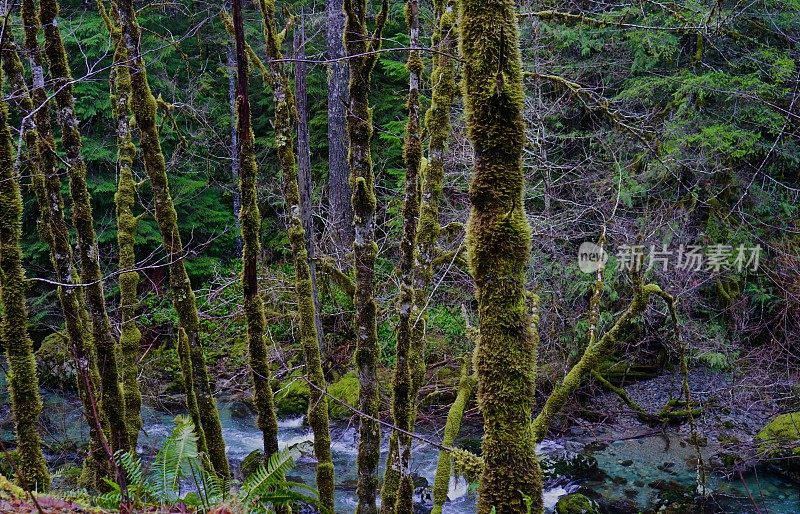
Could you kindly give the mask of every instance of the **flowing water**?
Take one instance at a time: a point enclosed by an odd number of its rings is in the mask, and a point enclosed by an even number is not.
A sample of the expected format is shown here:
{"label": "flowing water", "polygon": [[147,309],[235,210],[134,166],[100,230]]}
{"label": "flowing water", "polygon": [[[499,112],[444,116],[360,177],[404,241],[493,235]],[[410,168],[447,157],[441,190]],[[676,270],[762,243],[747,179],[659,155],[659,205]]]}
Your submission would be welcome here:
{"label": "flowing water", "polygon": [[[673,434],[624,439],[608,444],[597,444],[585,436],[546,442],[539,446],[546,474],[545,505],[550,513],[560,496],[578,491],[600,500],[612,512],[631,512],[654,510],[693,490],[696,485],[695,450]],[[711,476],[708,486],[714,494],[709,512],[724,512],[736,514],[783,514],[800,513],[798,486],[771,472],[761,470],[728,479],[718,476]],[[42,423],[45,443],[50,449],[48,456],[57,463],[57,454],[77,455],[75,451],[88,435],[76,400],[47,392],[44,396],[45,408]],[[333,455],[336,472],[337,513],[353,512],[355,508],[357,426],[337,422],[332,428]],[[252,415],[233,416],[230,404],[220,403],[220,414],[228,453],[235,467],[251,451],[262,448],[261,434]],[[280,446],[300,445],[302,455],[289,478],[314,486],[314,461],[309,447],[313,436],[301,417],[280,420]],[[432,485],[439,451],[430,445],[417,440],[413,450],[413,470],[418,477],[417,500],[421,511],[430,506],[430,491],[423,484]],[[143,413],[145,425],[138,450],[152,455],[172,429],[174,416],[145,406]],[[475,490],[462,480],[451,479],[449,495],[451,500],[443,509],[446,514],[475,513]],[[0,439],[11,442],[13,436],[12,425],[7,422],[0,427]],[[421,430],[421,435],[436,442],[442,436],[438,433]],[[385,459],[387,445],[384,440],[381,456]],[[9,419],[6,403],[4,419]],[[476,428],[472,426],[472,435],[477,436]]]}

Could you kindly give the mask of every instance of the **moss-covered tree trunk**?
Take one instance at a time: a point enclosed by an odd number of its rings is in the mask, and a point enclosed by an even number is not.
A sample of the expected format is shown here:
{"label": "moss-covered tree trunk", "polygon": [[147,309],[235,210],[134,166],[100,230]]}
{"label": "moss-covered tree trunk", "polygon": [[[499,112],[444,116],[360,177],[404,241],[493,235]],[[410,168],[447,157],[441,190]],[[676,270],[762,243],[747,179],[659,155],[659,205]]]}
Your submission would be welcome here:
{"label": "moss-covered tree trunk", "polygon": [[3,308],[4,316],[0,326],[0,338],[4,343],[8,363],[7,380],[17,444],[17,483],[26,490],[47,490],[50,485],[50,479],[43,453],[37,424],[42,410],[42,403],[32,341],[28,334],[28,316],[25,301],[26,289],[20,242],[23,207],[19,181],[19,171],[14,164],[12,138],[8,122],[8,105],[0,100],[0,280],[0,298]]}
{"label": "moss-covered tree trunk", "polygon": [[[463,363],[456,397],[448,412],[441,446],[452,447],[460,431],[465,409],[474,391],[475,385],[475,378],[472,372],[470,358],[466,357]],[[440,450],[435,474],[433,488],[433,508],[430,514],[441,514],[443,505],[448,499],[450,478],[453,473],[453,460],[448,450]]]}
{"label": "moss-covered tree trunk", "polygon": [[77,234],[77,247],[80,261],[81,277],[85,284],[84,291],[92,326],[92,334],[97,351],[101,383],[101,393],[105,412],[108,418],[113,450],[127,449],[128,445],[124,399],[120,385],[120,376],[117,363],[117,342],[113,334],[106,308],[103,281],[99,261],[99,250],[93,225],[91,198],[86,184],[87,169],[81,154],[81,135],[79,129],[80,124],[75,109],[71,72],[58,23],[59,5],[57,0],[40,0],[40,18],[45,40],[44,48],[49,64],[49,71],[52,78],[61,133],[61,142],[66,155],[70,194],[72,202],[72,218]]}
{"label": "moss-covered tree trunk", "polygon": [[263,301],[258,289],[258,263],[260,252],[260,237],[261,219],[257,201],[256,181],[258,172],[256,163],[248,93],[248,64],[240,0],[233,0],[233,17],[237,71],[236,97],[239,169],[241,200],[240,221],[243,245],[243,284],[250,362],[254,387],[255,405],[258,415],[257,423],[263,435],[264,451],[266,458],[278,451],[277,424],[273,395],[269,381],[271,376],[267,350],[264,340],[265,318]]}
{"label": "moss-covered tree trunk", "polygon": [[[412,333],[414,320],[414,282],[418,219],[420,206],[419,176],[422,157],[422,148],[420,134],[420,108],[419,95],[420,77],[423,65],[419,50],[411,50],[406,65],[409,72],[409,91],[407,99],[408,116],[405,128],[404,148],[405,180],[403,214],[403,233],[401,241],[399,266],[401,282],[399,298],[395,373],[394,371],[392,412],[394,424],[403,431],[394,431],[391,435],[383,486],[381,492],[381,512],[385,514],[395,512],[399,514],[413,511],[413,479],[411,475],[411,438],[406,432],[413,431],[416,411],[414,407],[415,391],[413,386],[412,351]],[[420,38],[418,0],[407,0],[405,8],[405,16],[409,34],[409,41],[412,48],[418,47]]]}
{"label": "moss-covered tree trunk", "polygon": [[367,0],[343,0],[346,18],[344,39],[350,68],[349,103],[347,114],[350,178],[354,219],[354,261],[356,288],[354,298],[357,345],[355,358],[360,382],[359,409],[365,416],[361,416],[359,422],[359,441],[357,461],[358,474],[357,491],[358,502],[356,514],[373,514],[377,512],[376,498],[378,489],[377,473],[380,455],[379,396],[377,373],[379,354],[374,293],[374,271],[377,248],[374,235],[374,221],[376,201],[370,146],[373,131],[369,95],[372,71],[377,61],[381,34],[388,10],[388,2],[384,0],[376,22],[375,32],[371,37],[366,24]]}
{"label": "moss-covered tree trunk", "polygon": [[[631,321],[644,312],[647,306],[649,298],[653,293],[661,297],[663,293],[659,286],[652,284],[642,285],[634,285],[634,295],[628,307],[616,321],[613,326],[598,339],[593,335],[579,360],[553,389],[533,422],[532,435],[534,442],[541,442],[547,434],[548,429],[553,419],[584,379],[590,375],[600,361],[604,359],[615,347],[622,331],[626,329]],[[590,315],[596,319],[597,315]]]}
{"label": "moss-covered tree trunk", "polygon": [[531,406],[535,388],[537,338],[526,305],[525,274],[531,247],[531,236],[523,201],[524,180],[521,159],[524,140],[522,71],[515,6],[513,0],[461,0],[459,33],[461,53],[464,60],[464,92],[468,132],[476,156],[469,193],[472,205],[467,229],[469,260],[476,284],[480,336],[476,357],[479,405],[484,419],[483,455],[485,464],[479,487],[478,513],[485,514],[495,511],[499,514],[527,512],[524,497],[530,498],[534,512],[542,511],[542,491],[541,472],[531,433]]}
{"label": "moss-covered tree trunk", "polygon": [[150,180],[155,201],[155,215],[166,251],[170,259],[169,276],[173,303],[178,315],[180,327],[185,331],[190,351],[191,367],[184,365],[184,369],[192,369],[192,376],[184,377],[188,403],[192,405],[191,392],[196,396],[197,412],[192,413],[194,418],[199,419],[207,447],[207,452],[214,470],[219,476],[227,478],[231,475],[225,448],[218,411],[213,395],[202,346],[199,337],[199,320],[195,296],[184,263],[185,254],[179,231],[176,213],[170,191],[164,155],[161,146],[156,118],[156,102],[149,85],[140,47],[140,30],[132,0],[119,0],[116,5],[124,39],[129,53],[132,92],[131,105],[139,130],[145,170]]}
{"label": "moss-covered tree trunk", "polygon": [[141,334],[135,319],[137,306],[139,275],[135,268],[135,240],[139,218],[132,213],[135,203],[136,184],[133,173],[133,163],[136,152],[132,139],[130,121],[131,75],[127,64],[128,52],[117,20],[112,20],[101,1],[99,7],[111,35],[114,48],[114,62],[110,80],[112,110],[116,125],[118,173],[118,186],[115,195],[117,226],[118,259],[119,269],[124,270],[119,277],[120,303],[120,377],[122,382],[125,407],[125,420],[129,451],[136,451],[138,436],[143,424],[141,416],[141,394],[138,381]]}
{"label": "moss-covered tree trunk", "polygon": [[458,54],[458,41],[456,35],[456,0],[437,0],[433,6],[438,19],[438,25],[433,35],[433,43],[437,51],[433,58],[431,77],[431,104],[425,115],[425,126],[429,137],[427,162],[422,171],[420,215],[418,221],[417,250],[417,261],[414,272],[414,285],[415,295],[412,340],[412,346],[415,369],[415,392],[420,389],[424,371],[424,362],[421,358],[423,349],[425,318],[430,286],[433,276],[433,264],[437,254],[437,244],[440,232],[439,207],[442,196],[444,177],[444,159],[451,128],[450,114],[458,90],[455,80],[455,60],[450,57]]}
{"label": "moss-covered tree trunk", "polygon": [[13,60],[9,65],[13,82],[20,92],[20,103],[24,119],[23,128],[35,192],[39,206],[39,232],[50,248],[50,255],[58,288],[59,301],[64,318],[72,357],[76,368],[77,382],[84,413],[90,428],[90,453],[87,460],[87,480],[91,485],[102,476],[107,476],[113,467],[112,451],[105,437],[107,421],[100,399],[100,379],[89,317],[78,286],[80,279],[74,268],[73,257],[68,228],[64,216],[64,207],[54,139],[51,126],[48,95],[45,89],[44,73],[38,40],[39,22],[33,0],[23,0],[22,16],[27,54],[30,62],[33,83],[29,95],[24,81],[22,64],[14,52],[8,54]]}
{"label": "moss-covered tree trunk", "polygon": [[[420,214],[418,222],[418,249],[414,280],[415,295],[412,340],[412,364],[414,375],[413,387],[415,399],[422,384],[425,368],[423,352],[427,302],[433,275],[433,262],[437,252],[437,243],[440,231],[439,204],[442,196],[444,177],[444,159],[447,142],[451,132],[450,114],[457,91],[455,79],[455,60],[451,57],[458,53],[458,43],[456,35],[456,1],[436,0],[433,5],[438,22],[432,41],[438,53],[433,56],[431,104],[425,116],[426,129],[429,135],[428,159],[423,172]],[[471,363],[467,360],[464,364],[456,398],[448,413],[442,444],[451,447],[459,431],[465,407],[475,388],[475,381],[471,369]],[[442,505],[446,502],[453,461],[447,451],[440,451],[433,487],[434,505],[432,514],[441,514]]]}
{"label": "moss-covered tree trunk", "polygon": [[297,115],[292,91],[286,73],[279,61],[282,57],[281,51],[282,35],[277,32],[275,16],[275,4],[273,0],[261,0],[260,4],[264,23],[264,32],[272,81],[273,97],[275,105],[275,120],[274,124],[276,149],[284,181],[284,194],[288,219],[288,234],[293,253],[296,277],[295,289],[298,306],[300,340],[305,353],[307,379],[310,385],[308,420],[314,435],[314,453],[317,460],[316,475],[320,501],[323,511],[334,512],[334,468],[332,459],[328,412],[325,390],[327,386],[322,367],[321,353],[316,323],[316,310],[313,293],[312,275],[309,263],[306,237],[302,215],[298,173],[294,149],[294,133],[297,123]]}

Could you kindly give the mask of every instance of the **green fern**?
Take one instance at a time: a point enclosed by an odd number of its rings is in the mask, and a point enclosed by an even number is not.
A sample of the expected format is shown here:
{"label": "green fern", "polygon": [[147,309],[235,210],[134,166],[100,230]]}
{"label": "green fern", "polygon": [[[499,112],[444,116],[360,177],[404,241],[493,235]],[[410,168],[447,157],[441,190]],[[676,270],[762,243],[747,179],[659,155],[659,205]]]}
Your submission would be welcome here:
{"label": "green fern", "polygon": [[151,482],[158,492],[159,500],[169,502],[176,500],[180,494],[180,480],[191,475],[193,464],[199,457],[196,434],[194,424],[189,416],[176,416],[175,421],[175,427],[160,449],[157,454],[150,474]]}
{"label": "green fern", "polygon": [[295,447],[290,447],[273,454],[268,461],[252,474],[243,484],[240,491],[242,503],[247,506],[248,512],[257,513],[268,511],[268,506],[274,507],[298,503],[317,504],[316,490],[303,484],[285,480],[285,474],[295,466],[294,455],[296,451]]}

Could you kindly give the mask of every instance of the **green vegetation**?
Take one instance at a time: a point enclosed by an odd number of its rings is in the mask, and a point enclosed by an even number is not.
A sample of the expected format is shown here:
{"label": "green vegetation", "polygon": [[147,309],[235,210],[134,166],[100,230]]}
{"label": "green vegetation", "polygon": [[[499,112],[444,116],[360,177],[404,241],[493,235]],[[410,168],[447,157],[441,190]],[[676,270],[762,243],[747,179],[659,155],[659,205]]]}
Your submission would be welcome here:
{"label": "green vegetation", "polygon": [[[699,509],[691,494],[706,496],[710,471],[743,471],[773,461],[785,469],[797,452],[800,266],[798,105],[800,101],[800,3],[770,0],[754,3],[540,4],[507,0],[418,0],[234,1],[226,6],[194,2],[26,0],[4,8],[0,56],[0,340],[5,359],[0,471],[23,489],[1,487],[0,510],[31,503],[30,490],[54,493],[44,501],[127,512],[160,507],[285,513],[293,503],[311,503],[328,513],[352,502],[357,514],[407,514],[430,492],[435,514],[445,511],[451,478],[465,476],[480,514],[543,512],[546,476],[574,473],[536,453],[550,436],[586,443],[580,424],[603,425],[603,437],[658,432],[673,451],[694,454],[655,465],[663,474],[684,462],[698,487],[676,487],[668,480],[626,485],[626,501],[643,501],[638,489],[650,487],[664,509]],[[607,499],[592,479],[558,502],[556,512],[595,512]],[[147,423],[161,412],[182,413],[170,438],[157,450]],[[314,469],[318,495],[289,480],[292,457],[300,451]],[[346,427],[358,426],[352,469],[332,469]],[[248,453],[226,436],[254,428],[261,447],[233,470],[230,459]],[[439,453],[435,476],[415,477],[419,448]],[[586,272],[586,242],[603,251],[600,268]],[[314,439],[295,451],[280,450],[286,433]],[[386,468],[380,468],[384,440],[389,443]]]}

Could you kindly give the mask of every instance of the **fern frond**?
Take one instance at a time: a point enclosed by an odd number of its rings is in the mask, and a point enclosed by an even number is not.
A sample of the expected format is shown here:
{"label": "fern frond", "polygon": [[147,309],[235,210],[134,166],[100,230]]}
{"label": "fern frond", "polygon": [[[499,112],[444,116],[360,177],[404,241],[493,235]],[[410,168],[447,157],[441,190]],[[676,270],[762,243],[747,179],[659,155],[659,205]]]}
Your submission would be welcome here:
{"label": "fern frond", "polygon": [[265,465],[260,466],[243,484],[241,490],[243,501],[246,503],[266,494],[278,485],[284,483],[285,474],[294,467],[294,448],[287,448],[277,452],[270,457]]}
{"label": "fern frond", "polygon": [[164,442],[157,454],[151,470],[151,483],[158,494],[159,502],[172,502],[178,497],[178,487],[181,478],[186,475],[191,463],[197,462],[198,457],[197,438],[194,425],[189,416],[175,416],[175,427],[170,435]]}

